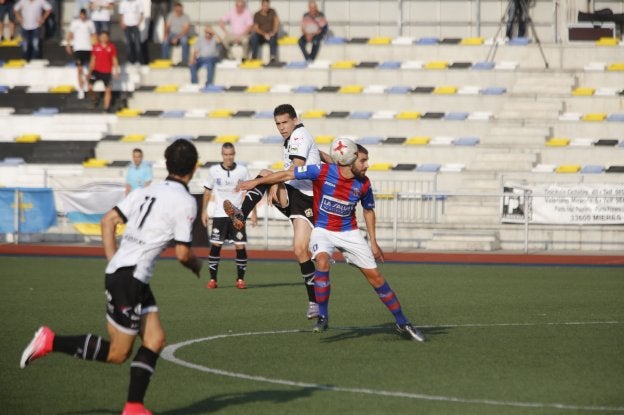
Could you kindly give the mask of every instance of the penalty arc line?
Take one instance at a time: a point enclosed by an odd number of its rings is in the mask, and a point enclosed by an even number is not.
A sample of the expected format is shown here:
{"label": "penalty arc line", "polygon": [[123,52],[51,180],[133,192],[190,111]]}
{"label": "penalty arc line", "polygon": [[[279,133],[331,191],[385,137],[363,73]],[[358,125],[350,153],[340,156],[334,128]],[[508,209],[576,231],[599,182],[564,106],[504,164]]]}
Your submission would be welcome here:
{"label": "penalty arc line", "polygon": [[[510,401],[503,401],[488,399],[474,399],[449,396],[433,395],[396,391],[388,391],[364,388],[354,388],[295,381],[241,373],[212,368],[188,362],[175,357],[175,352],[183,347],[198,343],[233,337],[288,334],[305,332],[309,330],[294,329],[287,330],[222,334],[208,337],[188,340],[167,346],[161,353],[161,357],[166,360],[178,365],[207,373],[253,381],[284,385],[294,387],[340,392],[395,397],[422,400],[458,403],[531,408],[552,408],[566,410],[609,411],[624,411],[624,407],[574,405],[559,403],[549,403]],[[458,327],[485,327],[551,325],[571,325],[622,324],[617,321],[593,321],[587,322],[535,323],[509,323],[424,325],[419,327],[431,328]],[[338,328],[338,330],[357,329],[356,327]],[[380,327],[369,327],[374,330],[387,329]]]}

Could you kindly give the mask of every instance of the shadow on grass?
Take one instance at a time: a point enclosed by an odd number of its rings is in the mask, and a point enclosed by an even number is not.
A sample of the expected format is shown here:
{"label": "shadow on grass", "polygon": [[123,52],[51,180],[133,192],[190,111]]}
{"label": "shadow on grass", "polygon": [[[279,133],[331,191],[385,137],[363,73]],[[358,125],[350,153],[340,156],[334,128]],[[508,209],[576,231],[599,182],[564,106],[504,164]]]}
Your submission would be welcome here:
{"label": "shadow on grass", "polygon": [[[320,341],[328,343],[358,338],[362,338],[379,335],[386,335],[390,333],[395,334],[399,337],[403,337],[403,335],[397,332],[396,326],[393,324],[386,324],[381,326],[359,327],[339,327],[333,328],[330,326],[329,330]],[[431,336],[444,335],[448,333],[449,327],[429,327],[420,329],[429,342]],[[340,332],[333,334],[336,331]]]}

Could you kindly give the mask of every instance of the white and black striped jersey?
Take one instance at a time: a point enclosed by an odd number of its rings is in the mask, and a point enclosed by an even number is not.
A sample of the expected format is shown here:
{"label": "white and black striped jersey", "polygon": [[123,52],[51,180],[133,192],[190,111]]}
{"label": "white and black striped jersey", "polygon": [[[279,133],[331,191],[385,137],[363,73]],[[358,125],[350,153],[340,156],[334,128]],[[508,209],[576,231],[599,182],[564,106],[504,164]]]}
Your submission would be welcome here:
{"label": "white and black striped jersey", "polygon": [[208,176],[204,182],[203,186],[207,189],[213,192],[215,207],[213,217],[226,217],[227,215],[223,208],[223,201],[227,199],[239,208],[242,206],[244,191],[235,191],[236,186],[243,181],[249,180],[249,173],[247,168],[241,164],[234,163],[231,169],[225,169],[221,163],[216,165],[212,165],[208,170]]}
{"label": "white and black striped jersey", "polygon": [[[293,131],[288,139],[284,143],[284,152],[283,156],[284,168],[286,171],[293,163],[293,159],[297,158],[304,160],[306,165],[315,165],[321,163],[320,152],[313,137],[302,124],[298,124]],[[309,180],[293,180],[286,182],[306,195],[312,196],[313,192],[312,182]]]}

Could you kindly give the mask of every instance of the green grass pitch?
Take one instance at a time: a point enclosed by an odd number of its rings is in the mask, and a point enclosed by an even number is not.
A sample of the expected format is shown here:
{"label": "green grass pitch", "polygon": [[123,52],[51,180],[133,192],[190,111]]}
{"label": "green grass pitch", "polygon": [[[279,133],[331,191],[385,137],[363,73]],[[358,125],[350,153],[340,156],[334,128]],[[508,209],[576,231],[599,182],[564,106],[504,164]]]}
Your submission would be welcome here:
{"label": "green grass pitch", "polygon": [[[204,339],[176,349],[175,356],[181,363],[160,358],[146,398],[146,406],[158,414],[499,414],[623,414],[624,410],[624,280],[623,268],[384,264],[380,267],[401,301],[405,313],[429,338],[425,344],[405,340],[393,330],[392,317],[358,271],[339,262],[331,272],[330,330],[321,334],[310,333],[312,322],[305,319],[306,297],[295,261],[250,261],[247,276],[249,290],[236,290],[233,260],[222,260],[218,290],[206,290],[207,269],[201,282],[172,259],[158,262],[152,284],[170,346],[195,339]],[[119,414],[125,400],[129,375],[129,362],[118,366],[83,361],[61,354],[50,354],[23,370],[19,369],[20,354],[38,326],[46,324],[61,335],[92,333],[105,336],[104,260],[64,258],[0,256],[0,307],[3,328],[0,344],[0,414]]]}

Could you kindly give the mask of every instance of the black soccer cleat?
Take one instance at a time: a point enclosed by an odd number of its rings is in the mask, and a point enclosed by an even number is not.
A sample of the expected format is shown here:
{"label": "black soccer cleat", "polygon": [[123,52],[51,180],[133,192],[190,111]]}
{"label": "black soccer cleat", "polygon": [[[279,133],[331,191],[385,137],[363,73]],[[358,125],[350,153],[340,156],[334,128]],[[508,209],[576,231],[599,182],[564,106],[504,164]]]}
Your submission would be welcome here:
{"label": "black soccer cleat", "polygon": [[421,332],[410,323],[407,323],[403,325],[396,325],[398,332],[402,334],[409,339],[420,342],[425,342],[425,337],[422,332]]}
{"label": "black soccer cleat", "polygon": [[312,329],[312,332],[316,333],[320,333],[327,330],[328,328],[328,318],[323,316],[319,315],[315,324]]}
{"label": "black soccer cleat", "polygon": [[237,230],[242,230],[245,225],[245,217],[240,209],[233,205],[230,201],[226,199],[223,203],[223,207],[225,212],[231,220],[234,228]]}

